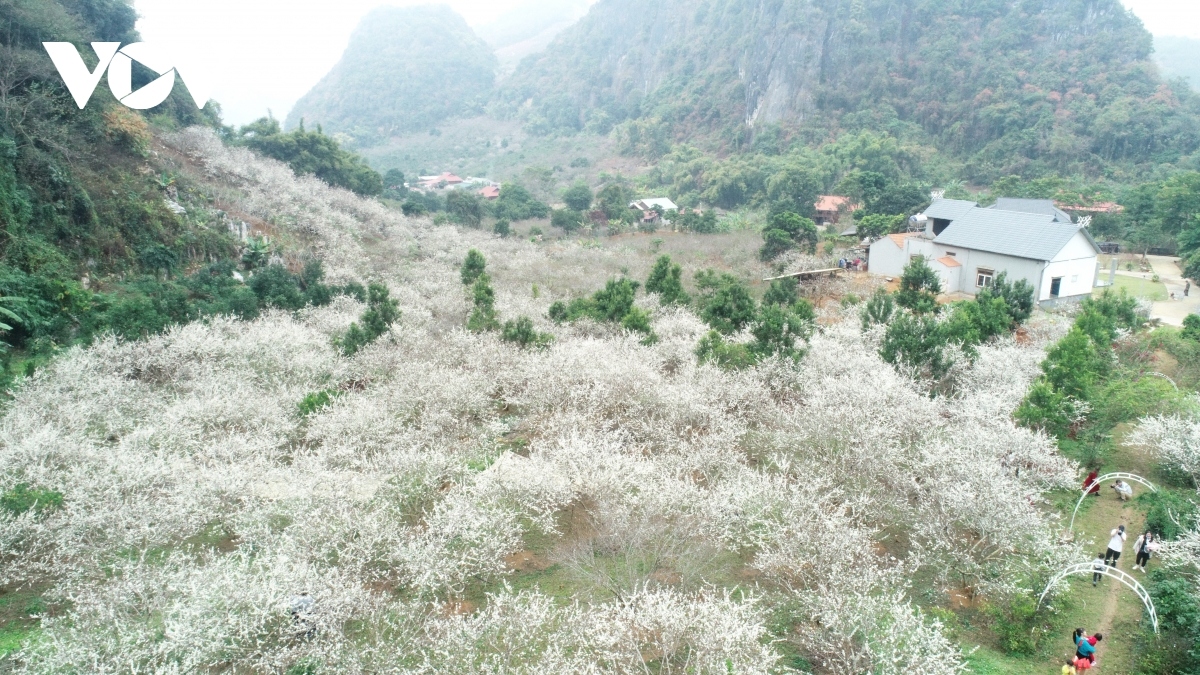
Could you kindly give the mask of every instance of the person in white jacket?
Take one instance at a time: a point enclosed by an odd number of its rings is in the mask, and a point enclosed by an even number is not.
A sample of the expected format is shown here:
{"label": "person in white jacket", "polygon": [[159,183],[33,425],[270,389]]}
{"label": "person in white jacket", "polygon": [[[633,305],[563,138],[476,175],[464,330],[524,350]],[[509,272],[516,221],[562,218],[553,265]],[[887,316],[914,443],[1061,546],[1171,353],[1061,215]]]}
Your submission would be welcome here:
{"label": "person in white jacket", "polygon": [[1120,525],[1118,528],[1114,529],[1110,532],[1110,539],[1104,560],[1105,564],[1115,567],[1123,549],[1123,544],[1127,537],[1124,525]]}
{"label": "person in white jacket", "polygon": [[1146,566],[1151,556],[1153,551],[1157,549],[1158,545],[1151,532],[1145,531],[1135,542],[1135,547],[1136,561],[1133,569],[1139,569],[1143,572],[1146,572]]}

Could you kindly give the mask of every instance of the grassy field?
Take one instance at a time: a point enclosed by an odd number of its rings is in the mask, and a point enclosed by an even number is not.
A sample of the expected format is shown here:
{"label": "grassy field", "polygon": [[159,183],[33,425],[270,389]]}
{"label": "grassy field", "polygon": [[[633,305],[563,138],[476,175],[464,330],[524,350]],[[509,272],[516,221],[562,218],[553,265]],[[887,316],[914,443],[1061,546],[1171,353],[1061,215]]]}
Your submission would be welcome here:
{"label": "grassy field", "polygon": [[[1168,293],[1165,285],[1160,282],[1155,282],[1150,279],[1145,279],[1119,274],[1115,278],[1114,288],[1118,290],[1124,289],[1132,296],[1152,301],[1164,301],[1168,299]],[[1102,275],[1101,279],[1107,283],[1107,275]],[[1103,288],[1097,288],[1094,293],[1101,293]]]}

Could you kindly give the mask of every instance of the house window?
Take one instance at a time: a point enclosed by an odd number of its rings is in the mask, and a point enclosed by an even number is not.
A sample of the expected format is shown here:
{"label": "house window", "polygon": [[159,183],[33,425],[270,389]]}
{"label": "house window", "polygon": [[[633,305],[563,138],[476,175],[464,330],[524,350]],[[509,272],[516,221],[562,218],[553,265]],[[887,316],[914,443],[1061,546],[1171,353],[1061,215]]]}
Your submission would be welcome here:
{"label": "house window", "polygon": [[983,288],[991,286],[994,280],[994,270],[983,268],[977,268],[977,287]]}
{"label": "house window", "polygon": [[956,252],[948,251],[945,254],[948,256],[952,257],[956,257]]}

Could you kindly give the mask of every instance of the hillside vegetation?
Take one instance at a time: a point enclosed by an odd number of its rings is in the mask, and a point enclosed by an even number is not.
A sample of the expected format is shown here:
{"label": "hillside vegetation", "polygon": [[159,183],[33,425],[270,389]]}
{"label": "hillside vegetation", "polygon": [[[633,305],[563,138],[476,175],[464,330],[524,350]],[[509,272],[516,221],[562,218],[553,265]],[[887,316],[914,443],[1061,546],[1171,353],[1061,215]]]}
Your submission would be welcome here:
{"label": "hillside vegetation", "polygon": [[326,132],[347,134],[360,144],[372,144],[402,131],[435,129],[444,119],[483,109],[494,81],[498,61],[488,46],[446,5],[407,7],[381,7],[367,14],[352,35],[342,59],[317,85],[297,102],[285,121],[288,128],[296,127],[303,120],[310,128],[320,124]]}
{"label": "hillside vegetation", "polygon": [[537,58],[524,63],[505,85],[502,97],[515,115],[524,101],[534,100],[527,124],[546,132],[607,131],[615,127],[635,152],[661,152],[679,140],[691,140],[713,149],[748,149],[755,137],[777,126],[817,143],[847,130],[870,129],[932,146],[962,165],[962,178],[987,183],[1007,174],[1103,174],[1185,161],[1200,143],[1196,99],[1162,84],[1150,59],[1151,37],[1117,0],[1043,0],[1019,3],[995,2],[844,0],[790,0],[749,3],[732,0],[603,0]]}

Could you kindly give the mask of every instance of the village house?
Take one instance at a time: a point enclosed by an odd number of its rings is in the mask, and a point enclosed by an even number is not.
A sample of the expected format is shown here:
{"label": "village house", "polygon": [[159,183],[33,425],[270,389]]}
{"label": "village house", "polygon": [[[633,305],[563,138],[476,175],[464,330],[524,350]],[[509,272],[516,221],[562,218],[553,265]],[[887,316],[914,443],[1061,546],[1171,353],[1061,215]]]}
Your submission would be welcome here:
{"label": "village house", "polygon": [[479,190],[479,194],[485,199],[490,200],[498,199],[500,195],[500,189],[498,186],[490,185]]}
{"label": "village house", "polygon": [[1005,272],[1010,281],[1025,280],[1034,288],[1036,302],[1047,305],[1080,300],[1091,295],[1097,276],[1097,256],[1101,251],[1087,228],[1074,223],[1050,202],[1050,211],[1030,200],[1005,201],[1003,205],[1025,210],[1007,210],[995,207],[981,208],[974,202],[939,198],[923,213],[909,220],[920,230],[886,236],[870,244],[869,270],[876,275],[900,276],[908,262],[917,256],[923,256],[941,279],[943,292],[973,295],[992,284],[997,275]]}
{"label": "village house", "polygon": [[850,198],[842,196],[828,195],[822,195],[814,205],[815,209],[815,221],[817,225],[826,226],[838,223],[843,214],[848,214],[858,209],[857,205],[852,204]]}
{"label": "village house", "polygon": [[641,212],[641,222],[645,223],[664,222],[669,223],[670,221],[664,219],[663,215],[670,211],[674,211],[678,212],[678,207],[673,201],[668,198],[650,198],[634,201],[629,204],[629,208],[633,210],[637,210]]}
{"label": "village house", "polygon": [[440,189],[458,185],[464,182],[462,178],[454,174],[447,172],[433,176],[421,176],[417,185],[419,189],[425,190]]}

